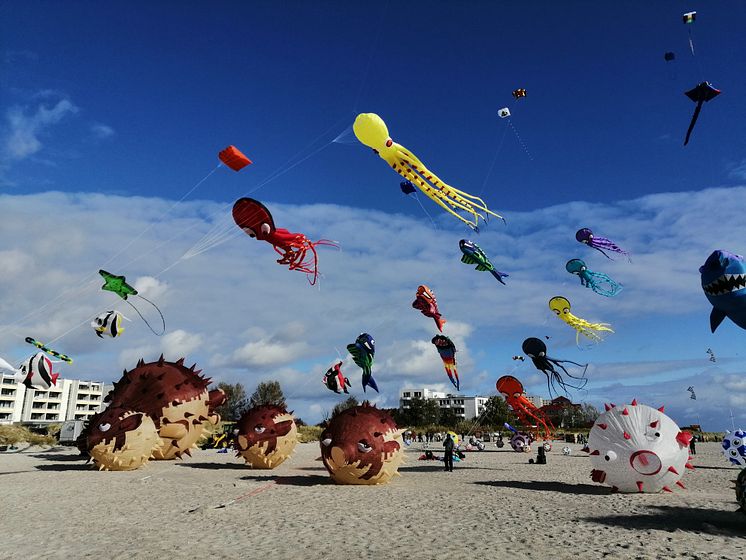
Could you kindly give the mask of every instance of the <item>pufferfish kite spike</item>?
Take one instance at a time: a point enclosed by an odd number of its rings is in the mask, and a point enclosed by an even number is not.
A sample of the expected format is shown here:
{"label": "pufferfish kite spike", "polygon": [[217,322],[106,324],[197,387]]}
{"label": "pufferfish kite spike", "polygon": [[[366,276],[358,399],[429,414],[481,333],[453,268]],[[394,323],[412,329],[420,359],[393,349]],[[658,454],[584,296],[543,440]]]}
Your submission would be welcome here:
{"label": "pufferfish kite spike", "polygon": [[[502,219],[503,217],[489,209],[481,198],[455,188],[443,182],[433,173],[411,152],[391,139],[387,126],[379,115],[372,113],[362,113],[357,116],[353,125],[354,134],[361,143],[371,148],[400,175],[410,182],[446,211],[466,224],[473,229],[479,228],[479,219],[486,221],[488,214]],[[462,216],[459,211],[465,213],[468,217]]]}

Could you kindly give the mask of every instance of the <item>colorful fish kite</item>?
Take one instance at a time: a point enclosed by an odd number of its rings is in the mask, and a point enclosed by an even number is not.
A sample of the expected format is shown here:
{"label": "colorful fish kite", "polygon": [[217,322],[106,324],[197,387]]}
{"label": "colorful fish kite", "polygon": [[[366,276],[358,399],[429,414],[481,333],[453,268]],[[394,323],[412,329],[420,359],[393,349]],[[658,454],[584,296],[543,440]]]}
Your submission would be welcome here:
{"label": "colorful fish kite", "polygon": [[577,231],[575,236],[577,241],[587,245],[597,250],[603,254],[608,258],[612,258],[603,250],[606,250],[625,255],[629,258],[629,253],[621,248],[609,239],[604,237],[595,236],[591,230],[587,228],[582,228]]}
{"label": "colorful fish kite", "polygon": [[455,357],[456,349],[454,344],[447,336],[441,335],[437,335],[430,341],[435,345],[444,365],[447,374],[450,380],[455,387],[457,391],[460,390],[460,383],[457,370]]}
{"label": "colorful fish kite", "polygon": [[[443,209],[475,230],[478,230],[480,218],[486,222],[488,214],[502,219],[502,217],[490,210],[482,199],[450,186],[442,181],[433,173],[411,152],[391,139],[386,124],[376,113],[364,113],[358,115],[353,125],[353,131],[360,142],[372,149],[398,173],[417,187]],[[466,218],[458,212],[466,214]]]}
{"label": "colorful fish kite", "polygon": [[324,239],[314,242],[310,241],[303,233],[294,233],[282,228],[276,228],[272,216],[267,208],[260,202],[250,198],[241,198],[234,203],[232,212],[235,223],[246,233],[251,237],[270,243],[281,258],[277,260],[278,264],[287,265],[290,270],[296,270],[306,274],[311,285],[315,285],[318,277],[318,260],[316,246],[326,246],[339,247],[336,243]]}
{"label": "colorful fish kite", "polygon": [[20,381],[27,389],[48,390],[55,384],[60,374],[53,371],[53,363],[60,363],[57,361],[52,361],[42,352],[38,352],[26,360],[17,368],[13,366],[5,360],[0,357],[0,373],[14,378]]}
{"label": "colorful fish kite", "polygon": [[115,338],[121,335],[125,330],[122,326],[122,319],[129,321],[124,315],[117,311],[113,310],[109,310],[100,314],[91,322],[91,326],[99,338],[103,338],[104,335]]}
{"label": "colorful fish kite", "polygon": [[419,285],[417,291],[415,300],[412,304],[412,307],[421,311],[422,314],[433,319],[434,320],[439,331],[442,332],[442,328],[446,321],[440,314],[434,292],[428,287],[424,285]]}
{"label": "colorful fish kite", "polygon": [[380,392],[372,375],[372,368],[375,352],[375,342],[371,335],[367,333],[363,333],[359,335],[354,343],[347,345],[347,349],[352,356],[354,363],[362,369],[362,380],[363,390],[366,391],[366,387],[370,385],[376,392]]}
{"label": "colorful fish kite", "polygon": [[253,162],[242,153],[239,149],[232,145],[219,152],[219,158],[221,162],[234,171],[239,171]]}
{"label": "colorful fish kite", "polygon": [[53,371],[53,362],[43,352],[39,352],[28,359],[21,365],[20,370],[24,377],[23,384],[29,389],[47,390],[56,384],[59,374]]}
{"label": "colorful fish kite", "polygon": [[[560,360],[547,356],[547,345],[539,338],[532,337],[524,340],[522,347],[523,352],[530,358],[537,369],[545,374],[550,395],[552,395],[553,389],[556,393],[558,385],[566,395],[568,387],[574,389],[581,389],[586,386],[587,380],[584,375],[589,364],[581,364],[567,360]],[[572,364],[584,369],[580,377],[569,373],[563,364]],[[577,384],[566,382],[555,366],[563,371],[565,375],[573,379],[578,380]]]}
{"label": "colorful fish kite", "polygon": [[595,342],[600,342],[603,337],[597,333],[602,332],[614,332],[607,323],[591,323],[570,313],[571,307],[569,300],[561,296],[555,296],[549,300],[549,307],[558,317],[576,330],[576,344],[579,344],[579,335],[582,334]]}
{"label": "colorful fish kite", "polygon": [[64,354],[58,352],[48,347],[41,342],[36,340],[31,337],[26,337],[25,342],[29,343],[37,348],[50,355],[70,364],[74,363],[73,362],[72,358]]}
{"label": "colorful fish kite", "polygon": [[328,369],[323,378],[322,381],[327,388],[338,394],[340,394],[343,390],[346,395],[349,393],[346,387],[351,387],[350,380],[344,376],[341,370],[342,362],[339,362]]}
{"label": "colorful fish kite", "polygon": [[591,289],[596,293],[603,296],[610,297],[616,296],[624,287],[613,280],[607,275],[603,273],[599,273],[588,270],[587,265],[580,259],[572,259],[566,263],[566,270],[570,273],[579,276],[581,281],[581,285]]}
{"label": "colorful fish kite", "polygon": [[510,275],[501,272],[496,269],[482,249],[475,243],[469,240],[463,239],[458,243],[463,255],[460,262],[467,264],[476,265],[475,269],[479,271],[488,271],[501,283],[505,286],[505,282],[501,279]]}
{"label": "colorful fish kite", "polygon": [[688,144],[691,134],[696,123],[703,104],[704,102],[708,102],[718,96],[722,92],[714,87],[707,81],[700,83],[692,89],[684,93],[689,99],[697,104],[691,119],[686,135],[684,145]]}
{"label": "colorful fish kite", "polygon": [[[125,276],[116,276],[102,269],[98,271],[105,283],[102,287],[103,290],[115,293],[132,307],[148,327],[156,336],[160,336],[164,334],[166,330],[165,319],[161,311],[156,304],[139,294],[137,290],[126,282]],[[162,330],[160,333],[154,330],[149,322],[135,306],[128,299],[129,296],[135,296],[149,303],[158,313],[162,322]]]}

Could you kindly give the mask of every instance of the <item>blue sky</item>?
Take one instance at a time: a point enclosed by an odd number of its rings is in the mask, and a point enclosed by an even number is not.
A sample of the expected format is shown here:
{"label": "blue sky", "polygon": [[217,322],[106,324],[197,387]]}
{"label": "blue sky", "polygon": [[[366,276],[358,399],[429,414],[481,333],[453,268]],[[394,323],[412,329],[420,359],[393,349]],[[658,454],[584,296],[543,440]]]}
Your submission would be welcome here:
{"label": "blue sky", "polygon": [[[296,387],[297,411],[313,420],[335,403],[317,379],[359,331],[370,330],[378,342],[382,405],[392,406],[402,385],[447,383],[431,344],[432,324],[408,308],[418,283],[433,286],[458,348],[464,392],[491,393],[496,378],[515,367],[511,359],[526,336],[552,336],[550,351],[560,357],[591,362],[589,392],[575,397],[595,403],[651,395],[684,424],[698,414],[711,430],[727,427],[725,407],[745,407],[743,331],[729,323],[710,335],[707,303],[698,285],[697,268],[716,247],[743,254],[745,232],[736,201],[745,200],[746,158],[743,5],[737,2],[674,2],[397,3],[285,2],[189,4],[17,2],[0,7],[2,52],[0,198],[9,215],[0,227],[6,271],[0,330],[21,337],[58,338],[77,352],[76,368],[62,375],[113,379],[143,354],[184,350],[217,379],[242,381],[251,388],[261,378],[279,377]],[[469,233],[421,197],[438,224],[436,231],[415,201],[400,194],[398,176],[348,132],[357,112],[376,112],[384,118],[394,139],[411,150],[448,183],[484,197],[509,223],[492,223],[476,240],[511,277],[505,287],[459,263],[458,240]],[[178,258],[228,219],[224,205],[249,192],[271,207],[279,226],[340,241],[342,252],[321,252],[322,288],[308,288],[303,277],[274,265],[270,249],[238,235],[190,260]],[[77,290],[83,278],[109,260],[163,303],[172,337],[156,341],[135,322],[124,337],[104,346],[81,323],[113,303],[95,289]],[[550,315],[545,301],[558,293],[569,297],[578,316],[611,322],[617,332],[601,345],[578,351],[572,332]],[[608,301],[581,288],[562,268],[574,256],[625,284],[625,292]],[[583,225],[610,236],[633,252],[633,263],[609,262],[575,243],[571,234]],[[172,206],[217,164],[216,151],[235,143],[256,162],[238,175],[221,168],[177,207]],[[724,93],[704,107],[688,147],[681,146],[694,106],[682,93],[706,78]],[[699,11],[692,31],[697,55],[693,60],[681,12]],[[543,380],[525,365],[515,370],[533,392],[541,392]],[[496,110],[508,105],[530,159]],[[27,348],[9,341],[0,355],[20,360]],[[701,378],[697,403],[689,402],[685,388]],[[514,104],[510,92],[521,86],[528,97]],[[704,351],[711,346],[719,359],[713,371]],[[58,291],[74,294],[40,310]],[[666,50],[676,53],[675,62],[663,62]],[[183,304],[192,292],[200,301]]]}

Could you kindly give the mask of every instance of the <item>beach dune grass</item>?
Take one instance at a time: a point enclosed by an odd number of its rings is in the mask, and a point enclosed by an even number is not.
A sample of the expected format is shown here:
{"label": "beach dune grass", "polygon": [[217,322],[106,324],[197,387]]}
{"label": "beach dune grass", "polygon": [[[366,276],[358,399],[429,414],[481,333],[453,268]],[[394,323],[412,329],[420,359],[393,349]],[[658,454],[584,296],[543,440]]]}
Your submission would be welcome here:
{"label": "beach dune grass", "polygon": [[[58,443],[55,435],[34,433],[29,429],[25,427],[16,425],[7,425],[5,426],[0,426],[0,445],[14,445],[24,442],[33,445],[54,445]],[[57,432],[60,430],[58,426]]]}

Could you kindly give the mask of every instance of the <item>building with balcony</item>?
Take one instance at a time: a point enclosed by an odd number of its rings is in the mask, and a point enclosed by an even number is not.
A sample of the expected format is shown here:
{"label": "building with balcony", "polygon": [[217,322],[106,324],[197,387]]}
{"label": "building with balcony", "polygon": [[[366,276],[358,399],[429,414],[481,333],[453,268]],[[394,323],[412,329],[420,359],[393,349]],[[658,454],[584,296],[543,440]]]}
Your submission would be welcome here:
{"label": "building with balcony", "polygon": [[28,389],[17,379],[11,376],[0,374],[0,423],[7,424],[18,422],[39,424],[50,423],[58,423],[68,420],[85,420],[90,416],[101,410],[104,397],[113,386],[101,382],[64,379],[58,379],[56,384],[46,390]]}
{"label": "building with balcony", "polygon": [[24,399],[26,391],[26,387],[19,381],[13,377],[0,374],[0,424],[8,424],[21,421]]}
{"label": "building with balcony", "polygon": [[472,419],[478,416],[483,412],[489,397],[479,396],[454,395],[449,393],[434,391],[427,388],[416,389],[405,389],[400,391],[399,408],[402,410],[408,409],[412,400],[416,398],[428,400],[436,400],[440,409],[452,409],[458,418],[466,420]]}

